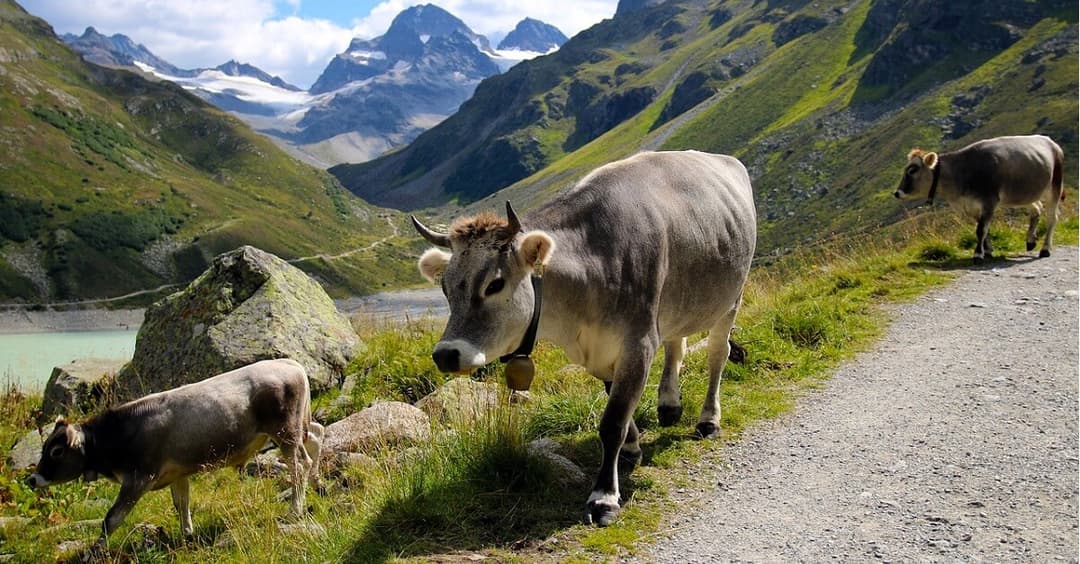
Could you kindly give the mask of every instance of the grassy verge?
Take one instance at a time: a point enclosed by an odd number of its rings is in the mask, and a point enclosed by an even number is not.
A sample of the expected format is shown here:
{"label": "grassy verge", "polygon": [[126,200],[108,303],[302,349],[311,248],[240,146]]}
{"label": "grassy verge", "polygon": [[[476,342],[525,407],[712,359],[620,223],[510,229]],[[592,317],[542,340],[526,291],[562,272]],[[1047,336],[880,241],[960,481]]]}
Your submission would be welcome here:
{"label": "grassy verge", "polygon": [[[802,393],[823,383],[832,367],[871,345],[888,322],[888,304],[910,300],[968,268],[970,229],[941,214],[924,214],[865,238],[834,242],[764,263],[752,273],[735,337],[750,353],[744,365],[728,365],[722,387],[724,441],[697,441],[690,438],[707,382],[706,352],[696,349],[686,357],[683,380],[685,415],[677,427],[659,428],[655,414],[659,361],[652,368],[649,385],[635,419],[643,432],[644,464],[623,478],[624,510],[617,524],[601,530],[578,523],[589,485],[564,485],[548,462],[527,452],[528,441],[549,437],[591,478],[601,460],[595,429],[606,400],[601,384],[578,368],[568,367],[562,351],[542,343],[536,355],[538,374],[528,403],[502,406],[474,424],[438,432],[434,441],[422,447],[378,450],[330,477],[327,495],[310,495],[311,520],[320,526],[284,534],[277,529],[287,505],[274,497],[286,484],[222,471],[197,477],[192,485],[196,539],[182,540],[168,493],[149,493],[110,541],[111,554],[118,560],[199,562],[220,560],[271,562],[317,561],[456,560],[479,554],[512,561],[547,559],[582,562],[617,558],[635,551],[638,540],[657,530],[673,507],[667,501],[667,491],[688,485],[680,465],[719,448],[753,423],[788,411]],[[26,518],[25,522],[0,521],[0,553],[14,554],[14,561],[46,561],[80,556],[80,543],[91,542],[118,488],[106,482],[74,482],[37,494],[21,484],[26,472],[0,467],[0,516]],[[352,366],[358,382],[351,395],[355,409],[378,397],[411,401],[442,383],[445,377],[433,369],[428,355],[439,329],[428,320],[365,332],[365,349]],[[7,447],[29,427],[33,402],[10,389],[0,403],[0,446]],[[993,230],[998,252],[1019,253],[1024,245],[1016,223]],[[1076,244],[1078,227],[1074,209],[1060,225],[1059,245]],[[498,380],[498,370],[481,370],[473,378]]]}

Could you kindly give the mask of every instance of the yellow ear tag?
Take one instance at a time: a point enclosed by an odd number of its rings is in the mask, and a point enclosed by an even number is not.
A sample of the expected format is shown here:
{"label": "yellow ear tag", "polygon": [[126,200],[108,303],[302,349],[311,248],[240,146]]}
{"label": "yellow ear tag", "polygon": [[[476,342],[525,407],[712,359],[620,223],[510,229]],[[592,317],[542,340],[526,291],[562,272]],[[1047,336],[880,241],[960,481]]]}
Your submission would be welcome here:
{"label": "yellow ear tag", "polygon": [[528,356],[518,356],[511,359],[506,363],[505,372],[505,377],[508,388],[512,390],[521,391],[528,391],[535,376],[535,370],[533,361]]}

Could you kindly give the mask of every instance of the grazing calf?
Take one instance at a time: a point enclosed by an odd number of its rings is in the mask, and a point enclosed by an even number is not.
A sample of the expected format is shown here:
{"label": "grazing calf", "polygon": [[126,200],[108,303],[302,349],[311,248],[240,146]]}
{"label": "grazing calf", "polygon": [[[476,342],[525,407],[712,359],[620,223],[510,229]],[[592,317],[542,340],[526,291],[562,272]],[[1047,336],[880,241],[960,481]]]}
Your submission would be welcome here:
{"label": "grazing calf", "polygon": [[911,151],[900,183],[894,194],[899,199],[927,198],[929,203],[939,194],[961,213],[977,220],[974,260],[976,264],[993,256],[987,229],[997,206],[1013,207],[1030,206],[1031,210],[1026,241],[1029,252],[1036,247],[1036,229],[1039,217],[1043,215],[1047,230],[1040,257],[1049,257],[1054,229],[1057,220],[1059,202],[1065,197],[1062,188],[1064,151],[1052,140],[1042,135],[1001,137],[979,141],[953,152],[935,153],[915,148]]}
{"label": "grazing calf", "polygon": [[119,495],[104,520],[98,544],[103,545],[144,493],[169,486],[185,537],[193,533],[189,501],[189,475],[222,466],[240,467],[270,439],[278,446],[291,472],[292,491],[291,514],[299,518],[304,510],[306,475],[316,481],[322,426],[311,421],[309,382],[303,367],[291,359],[279,359],[258,362],[194,383],[150,395],[109,409],[78,424],[69,424],[60,417],[45,443],[36,470],[27,481],[35,488],[70,481],[81,476],[88,481],[104,477],[121,483]]}
{"label": "grazing calf", "polygon": [[635,465],[640,460],[639,431],[631,418],[646,384],[649,367],[662,343],[666,360],[659,391],[659,417],[664,426],[678,422],[682,409],[678,379],[688,335],[709,329],[709,385],[696,430],[702,437],[716,436],[720,425],[719,384],[730,350],[729,339],[756,244],[756,218],[750,180],[743,165],[733,157],[689,151],[642,153],[597,169],[568,191],[520,220],[507,203],[508,221],[489,214],[457,221],[449,234],[433,232],[413,218],[417,231],[440,249],[429,249],[420,259],[421,274],[433,281],[439,277],[451,311],[448,323],[432,354],[436,364],[444,372],[469,371],[516,349],[528,351],[535,333],[563,347],[570,359],[604,382],[610,396],[599,425],[604,460],[586,507],[586,520],[607,526],[619,511],[618,458]]}

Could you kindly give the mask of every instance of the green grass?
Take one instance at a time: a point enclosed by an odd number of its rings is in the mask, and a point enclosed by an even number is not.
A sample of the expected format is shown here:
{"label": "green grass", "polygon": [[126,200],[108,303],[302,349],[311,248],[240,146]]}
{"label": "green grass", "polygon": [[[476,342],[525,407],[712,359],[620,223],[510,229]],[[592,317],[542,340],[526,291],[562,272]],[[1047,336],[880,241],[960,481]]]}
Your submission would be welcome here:
{"label": "green grass", "polygon": [[[179,540],[178,524],[167,492],[149,493],[109,543],[114,558],[144,561],[381,561],[479,553],[505,560],[528,560],[541,557],[583,562],[632,554],[676,509],[666,494],[691,482],[677,468],[722,448],[753,423],[787,412],[803,393],[820,386],[837,363],[872,345],[889,320],[883,305],[909,300],[951,279],[970,263],[964,226],[947,220],[947,214],[928,214],[868,236],[850,238],[801,251],[758,266],[751,274],[734,338],[750,352],[744,365],[727,364],[721,390],[723,440],[699,441],[690,438],[707,384],[707,358],[703,349],[686,355],[683,376],[684,417],[676,427],[659,428],[655,413],[660,361],[655,362],[635,420],[643,432],[644,464],[621,479],[624,508],[616,525],[603,529],[585,526],[579,521],[590,484],[560,485],[547,462],[528,453],[524,446],[534,438],[551,437],[591,479],[601,462],[596,427],[606,399],[602,385],[579,368],[568,366],[562,350],[542,342],[535,353],[538,372],[528,403],[501,406],[476,422],[437,431],[433,442],[419,448],[382,448],[370,453],[369,461],[327,476],[327,495],[308,494],[312,521],[322,528],[282,535],[276,528],[287,507],[273,497],[286,486],[281,480],[247,478],[225,470],[200,476],[192,484],[196,538],[189,542]],[[5,551],[15,551],[18,561],[42,561],[79,555],[57,552],[63,541],[92,541],[117,488],[108,482],[75,482],[36,493],[22,485],[25,473],[0,466],[0,515],[28,517],[30,523],[0,531]],[[356,379],[348,412],[377,399],[413,400],[447,379],[433,368],[429,354],[441,328],[428,319],[401,326],[378,327],[369,320],[359,320],[365,349],[349,368]],[[36,398],[24,398],[9,389],[0,406],[0,447],[8,447],[29,425]],[[1076,214],[1061,221],[1060,244],[1077,244]],[[999,237],[1002,252],[1009,252],[1024,241],[1011,236]],[[500,381],[500,369],[488,367],[472,377]],[[96,520],[86,528],[63,526],[84,519]]]}

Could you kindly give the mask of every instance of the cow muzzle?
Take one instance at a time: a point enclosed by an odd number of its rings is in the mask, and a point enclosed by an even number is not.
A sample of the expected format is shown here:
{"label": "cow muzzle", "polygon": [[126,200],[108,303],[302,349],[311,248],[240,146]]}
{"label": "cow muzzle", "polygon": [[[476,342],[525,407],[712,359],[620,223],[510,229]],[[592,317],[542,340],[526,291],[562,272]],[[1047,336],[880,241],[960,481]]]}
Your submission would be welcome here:
{"label": "cow muzzle", "polygon": [[37,473],[33,473],[26,479],[26,484],[33,489],[43,488],[49,485],[49,481],[39,474]]}
{"label": "cow muzzle", "polygon": [[470,343],[458,340],[440,342],[435,346],[432,357],[438,369],[443,373],[460,372],[467,372],[486,364],[486,355]]}

